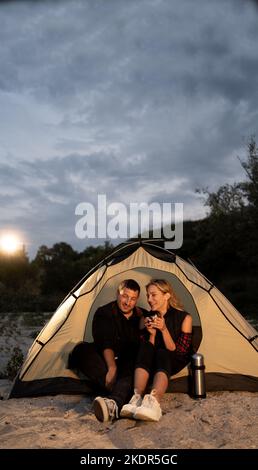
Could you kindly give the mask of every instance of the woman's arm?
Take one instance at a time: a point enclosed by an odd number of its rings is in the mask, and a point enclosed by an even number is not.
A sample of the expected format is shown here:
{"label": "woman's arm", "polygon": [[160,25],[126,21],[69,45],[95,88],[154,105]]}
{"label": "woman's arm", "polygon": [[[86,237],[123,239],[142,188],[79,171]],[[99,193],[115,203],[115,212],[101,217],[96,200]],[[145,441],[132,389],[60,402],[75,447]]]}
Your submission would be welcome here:
{"label": "woman's arm", "polygon": [[164,326],[161,330],[163,336],[163,340],[167,350],[173,351],[176,350],[176,345],[172,338],[168,329],[166,326],[166,325],[164,321]]}
{"label": "woman's arm", "polygon": [[[163,339],[166,349],[171,350],[169,351],[174,351],[177,349],[177,345],[173,340],[169,331],[166,325],[165,320],[163,317],[158,317],[160,318],[155,319],[154,324],[155,328],[159,329],[162,333],[163,337]],[[182,323],[182,333],[192,334],[192,317],[188,314],[185,318]],[[190,339],[189,343],[191,342],[191,338],[188,339]]]}
{"label": "woman's arm", "polygon": [[182,324],[181,334],[179,336],[176,342],[176,349],[178,354],[188,355],[190,351],[192,343],[192,317],[189,315],[187,315],[184,320]]}
{"label": "woman's arm", "polygon": [[182,324],[182,332],[187,333],[192,333],[192,319],[191,315],[188,314],[185,318]]}
{"label": "woman's arm", "polygon": [[173,351],[176,349],[176,345],[172,338],[168,329],[166,325],[164,317],[157,317],[153,322],[153,327],[154,325],[155,329],[159,329],[162,333],[163,339],[166,349]]}

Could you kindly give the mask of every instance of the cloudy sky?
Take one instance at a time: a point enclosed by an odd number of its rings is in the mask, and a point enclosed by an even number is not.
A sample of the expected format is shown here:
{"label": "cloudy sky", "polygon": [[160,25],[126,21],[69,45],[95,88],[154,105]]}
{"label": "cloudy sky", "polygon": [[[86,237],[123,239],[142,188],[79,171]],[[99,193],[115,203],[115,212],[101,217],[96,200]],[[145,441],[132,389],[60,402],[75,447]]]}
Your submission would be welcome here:
{"label": "cloudy sky", "polygon": [[258,102],[258,13],[257,2],[249,0],[101,0],[55,0],[19,1],[0,2],[0,231],[15,230],[23,237],[28,253],[33,257],[40,245],[66,241],[80,251],[93,240],[78,240],[75,234],[76,215],[75,208],[81,202],[97,203],[97,194],[105,194],[108,203],[153,202],[184,202],[184,219],[195,219],[205,216],[206,210],[194,189],[206,186],[214,190],[222,184],[241,180],[244,176],[237,156],[244,157],[247,138],[257,133]]}

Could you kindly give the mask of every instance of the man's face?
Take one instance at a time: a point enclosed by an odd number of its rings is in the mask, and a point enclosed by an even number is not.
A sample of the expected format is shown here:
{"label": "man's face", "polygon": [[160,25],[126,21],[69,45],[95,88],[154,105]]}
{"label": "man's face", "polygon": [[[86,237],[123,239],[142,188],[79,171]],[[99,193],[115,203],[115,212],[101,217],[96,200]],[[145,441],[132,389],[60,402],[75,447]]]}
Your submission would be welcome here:
{"label": "man's face", "polygon": [[123,288],[118,294],[117,298],[117,302],[120,310],[125,314],[127,314],[131,312],[135,306],[137,302],[139,296],[139,292],[127,288]]}

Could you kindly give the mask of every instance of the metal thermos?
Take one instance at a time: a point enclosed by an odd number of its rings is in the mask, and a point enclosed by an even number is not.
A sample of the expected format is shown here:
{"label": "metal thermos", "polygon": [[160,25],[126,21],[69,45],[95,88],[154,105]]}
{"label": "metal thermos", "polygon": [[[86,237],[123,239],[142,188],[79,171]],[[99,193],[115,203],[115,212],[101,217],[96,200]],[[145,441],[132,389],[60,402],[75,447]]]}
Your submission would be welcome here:
{"label": "metal thermos", "polygon": [[191,393],[194,399],[195,398],[206,398],[205,370],[204,359],[204,358],[202,354],[196,353],[192,355],[191,360],[191,365],[192,387]]}

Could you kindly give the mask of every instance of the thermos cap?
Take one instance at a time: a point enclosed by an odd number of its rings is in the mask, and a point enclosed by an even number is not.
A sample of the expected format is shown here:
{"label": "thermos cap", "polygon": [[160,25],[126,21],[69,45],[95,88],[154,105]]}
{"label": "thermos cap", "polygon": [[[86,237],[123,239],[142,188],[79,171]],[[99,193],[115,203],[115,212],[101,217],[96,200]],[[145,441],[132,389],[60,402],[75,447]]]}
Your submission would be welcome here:
{"label": "thermos cap", "polygon": [[195,366],[199,367],[204,365],[204,359],[203,355],[199,353],[196,353],[192,355],[192,361]]}

